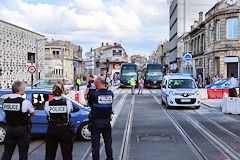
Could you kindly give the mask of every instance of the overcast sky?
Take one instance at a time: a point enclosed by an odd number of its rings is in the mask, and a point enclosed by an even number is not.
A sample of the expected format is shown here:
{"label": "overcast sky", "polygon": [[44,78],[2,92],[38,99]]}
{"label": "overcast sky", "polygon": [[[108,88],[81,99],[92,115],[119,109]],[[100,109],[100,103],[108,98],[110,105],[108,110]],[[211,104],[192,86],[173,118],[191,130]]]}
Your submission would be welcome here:
{"label": "overcast sky", "polygon": [[122,46],[126,49],[127,54],[139,54],[149,56],[156,49],[159,42],[163,41],[169,37],[168,31],[169,17],[169,8],[166,0],[0,0],[0,19],[40,33],[46,36],[49,40],[54,39],[68,40],[75,44],[83,46],[83,53],[88,52],[91,47],[95,48],[100,46],[102,42],[106,43],[121,42]]}

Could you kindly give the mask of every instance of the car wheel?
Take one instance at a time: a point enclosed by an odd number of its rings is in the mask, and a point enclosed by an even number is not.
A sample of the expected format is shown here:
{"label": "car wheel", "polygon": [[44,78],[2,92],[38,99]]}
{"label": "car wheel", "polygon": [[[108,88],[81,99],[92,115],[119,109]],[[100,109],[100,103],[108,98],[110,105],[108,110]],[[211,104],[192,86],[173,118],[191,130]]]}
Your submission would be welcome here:
{"label": "car wheel", "polygon": [[81,140],[86,141],[90,141],[91,139],[91,133],[88,128],[88,122],[84,122],[84,123],[80,125],[78,129],[78,133],[76,134],[78,134],[78,138]]}
{"label": "car wheel", "polygon": [[168,105],[167,97],[166,99],[166,103],[165,104],[167,109],[168,109],[172,108]]}
{"label": "car wheel", "polygon": [[0,144],[3,144],[5,140],[6,134],[6,126],[4,124],[0,124]]}
{"label": "car wheel", "polygon": [[161,97],[162,103],[162,105],[165,105],[165,102],[163,101],[163,97]]}
{"label": "car wheel", "polygon": [[200,107],[201,106],[196,106],[195,109],[199,109]]}

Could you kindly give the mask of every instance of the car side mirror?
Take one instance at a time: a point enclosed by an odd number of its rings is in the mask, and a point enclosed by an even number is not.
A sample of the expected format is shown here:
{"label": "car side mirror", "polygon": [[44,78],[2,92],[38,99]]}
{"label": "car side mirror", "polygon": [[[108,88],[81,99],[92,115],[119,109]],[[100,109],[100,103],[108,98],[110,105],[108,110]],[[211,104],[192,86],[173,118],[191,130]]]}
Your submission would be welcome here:
{"label": "car side mirror", "polygon": [[37,87],[37,83],[33,86]]}

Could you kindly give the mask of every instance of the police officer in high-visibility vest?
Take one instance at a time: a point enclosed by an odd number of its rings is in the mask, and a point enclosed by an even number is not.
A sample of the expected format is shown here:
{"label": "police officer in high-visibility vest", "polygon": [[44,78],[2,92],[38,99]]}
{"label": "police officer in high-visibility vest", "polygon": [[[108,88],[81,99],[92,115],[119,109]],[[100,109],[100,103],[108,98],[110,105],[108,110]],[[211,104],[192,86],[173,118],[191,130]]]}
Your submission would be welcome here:
{"label": "police officer in high-visibility vest", "polygon": [[80,109],[77,107],[73,107],[72,103],[68,100],[64,100],[62,96],[63,92],[63,91],[60,84],[56,84],[53,88],[53,96],[54,94],[53,100],[45,102],[45,111],[47,115],[48,119],[48,128],[46,136],[46,153],[45,160],[55,160],[57,148],[59,143],[60,143],[62,154],[63,160],[72,160],[72,156],[73,144],[74,133],[73,131],[74,127],[70,122],[71,115],[70,114],[71,111],[77,112]]}
{"label": "police officer in high-visibility vest", "polygon": [[134,94],[135,93],[135,89],[136,83],[133,75],[132,78],[130,80],[131,90],[131,94]]}
{"label": "police officer in high-visibility vest", "polygon": [[30,140],[31,122],[30,117],[31,115],[35,115],[35,112],[31,102],[21,97],[25,94],[25,83],[20,81],[15,81],[12,86],[12,90],[13,94],[11,94],[8,98],[4,100],[3,105],[3,110],[5,111],[6,117],[6,125],[7,123],[6,130],[7,130],[5,140],[4,152],[2,158],[2,160],[9,160],[11,159],[16,146],[17,144],[19,148],[19,160],[27,160],[28,158],[28,152]]}
{"label": "police officer in high-visibility vest", "polygon": [[113,95],[112,91],[105,89],[105,81],[104,77],[98,77],[95,81],[95,85],[97,89],[96,91],[90,91],[89,95],[88,106],[92,107],[91,108],[91,112],[90,115],[92,118],[92,129],[91,133],[92,147],[92,154],[93,160],[99,160],[99,156],[100,138],[100,134],[102,134],[105,144],[106,153],[107,157],[107,160],[113,160],[112,151],[112,142],[111,127],[110,120],[111,122],[112,107],[113,99],[114,95]]}

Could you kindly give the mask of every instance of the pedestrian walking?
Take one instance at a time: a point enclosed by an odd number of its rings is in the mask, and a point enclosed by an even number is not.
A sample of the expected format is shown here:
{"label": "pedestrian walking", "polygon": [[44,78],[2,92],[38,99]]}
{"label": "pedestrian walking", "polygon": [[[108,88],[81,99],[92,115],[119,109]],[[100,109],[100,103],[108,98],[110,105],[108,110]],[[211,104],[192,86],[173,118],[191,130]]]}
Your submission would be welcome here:
{"label": "pedestrian walking", "polygon": [[15,149],[16,145],[18,145],[19,153],[19,159],[22,160],[27,160],[28,158],[28,152],[30,140],[31,124],[31,122],[30,115],[34,116],[35,112],[31,102],[21,97],[25,94],[25,86],[24,82],[20,81],[15,81],[12,86],[12,90],[13,94],[11,94],[8,98],[4,100],[3,105],[3,109],[6,115],[6,122],[7,126],[6,127],[6,135],[4,147],[4,151],[1,160],[11,160],[13,153]]}
{"label": "pedestrian walking", "polygon": [[236,97],[237,93],[236,92],[236,86],[237,82],[235,78],[234,79],[234,74],[231,74],[230,77],[230,79],[228,83],[229,85],[229,96],[232,97]]}
{"label": "pedestrian walking", "polygon": [[138,94],[141,92],[142,95],[143,93],[144,81],[142,77],[140,77],[138,90]]}
{"label": "pedestrian walking", "polygon": [[199,73],[197,80],[197,82],[198,88],[202,88],[202,78],[200,74]]}
{"label": "pedestrian walking", "polygon": [[70,119],[70,112],[72,111],[76,112],[79,111],[79,107],[73,107],[71,101],[67,100],[67,101],[62,97],[63,91],[61,87],[61,85],[57,84],[53,87],[53,96],[54,94],[53,100],[45,102],[45,109],[44,109],[47,116],[48,122],[48,128],[46,136],[46,153],[45,160],[55,160],[57,148],[59,143],[61,148],[63,160],[72,160],[73,141],[74,135],[74,130],[73,132],[74,126],[71,124]]}
{"label": "pedestrian walking", "polygon": [[92,154],[93,160],[99,160],[99,156],[100,138],[101,133],[104,140],[105,146],[105,151],[107,156],[107,160],[113,160],[112,145],[111,122],[110,124],[112,111],[113,95],[112,91],[105,89],[105,81],[103,77],[98,77],[95,81],[96,89],[98,90],[94,91],[90,91],[88,103],[89,104],[87,105],[91,107],[91,111],[90,116],[92,120],[91,138],[92,144]]}
{"label": "pedestrian walking", "polygon": [[136,93],[135,92],[136,81],[135,80],[133,75],[131,79],[130,79],[131,93],[132,94]]}
{"label": "pedestrian walking", "polygon": [[85,94],[85,98],[88,99],[89,91],[92,90],[96,90],[96,88],[94,82],[94,78],[91,74],[88,78],[89,78],[88,85],[87,83],[87,88]]}
{"label": "pedestrian walking", "polygon": [[77,78],[75,82],[76,82],[77,91],[79,91],[79,90],[81,83],[80,76],[77,76]]}
{"label": "pedestrian walking", "polygon": [[218,75],[215,75],[213,79],[213,84],[215,84],[218,80],[219,82],[219,78]]}
{"label": "pedestrian walking", "polygon": [[212,84],[212,79],[211,81],[210,75],[206,75],[208,76],[205,78],[205,82],[207,86],[208,85]]}

